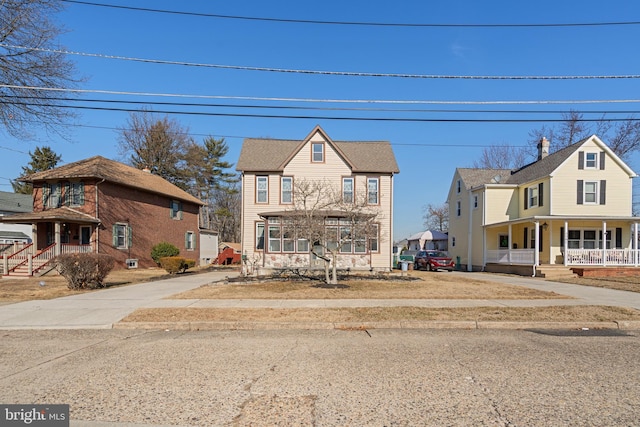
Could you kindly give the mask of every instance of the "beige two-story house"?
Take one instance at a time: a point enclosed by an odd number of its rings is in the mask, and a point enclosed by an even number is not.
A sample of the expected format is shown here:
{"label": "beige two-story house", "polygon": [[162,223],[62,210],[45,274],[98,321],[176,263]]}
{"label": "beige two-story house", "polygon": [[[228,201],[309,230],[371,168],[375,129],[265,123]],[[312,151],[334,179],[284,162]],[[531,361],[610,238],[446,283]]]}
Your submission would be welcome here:
{"label": "beige two-story house", "polygon": [[318,125],[303,140],[287,140],[252,138],[244,140],[237,167],[242,176],[242,233],[241,251],[245,266],[251,265],[252,271],[261,273],[286,268],[304,268],[317,266],[313,251],[321,242],[311,242],[285,228],[301,196],[297,189],[300,183],[323,183],[329,193],[336,189],[343,199],[336,206],[322,211],[322,219],[326,226],[326,239],[337,240],[351,229],[346,218],[349,204],[360,200],[357,195],[366,197],[366,208],[375,213],[375,222],[370,233],[358,240],[355,236],[352,242],[342,240],[337,261],[339,268],[359,269],[374,271],[389,271],[392,267],[393,177],[399,170],[390,143],[382,141],[334,141]]}
{"label": "beige two-story house", "polygon": [[595,135],[553,153],[549,155],[549,142],[543,138],[538,145],[538,157],[536,161],[517,170],[462,168],[456,169],[448,195],[450,212],[449,251],[462,268],[468,270],[506,271],[519,269],[536,274],[536,266],[558,264],[566,266],[639,266],[638,227],[640,217],[634,217],[632,211],[632,179],[638,175]]}

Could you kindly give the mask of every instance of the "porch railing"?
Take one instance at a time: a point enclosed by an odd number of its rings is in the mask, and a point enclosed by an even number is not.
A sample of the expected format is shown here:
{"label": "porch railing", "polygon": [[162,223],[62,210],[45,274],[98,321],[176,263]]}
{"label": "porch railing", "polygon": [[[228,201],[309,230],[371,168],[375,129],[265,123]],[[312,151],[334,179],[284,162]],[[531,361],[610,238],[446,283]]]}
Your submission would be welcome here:
{"label": "porch railing", "polygon": [[638,260],[638,250],[632,249],[608,249],[604,251],[601,249],[567,249],[567,264],[572,265],[608,265],[631,266],[636,264]]}
{"label": "porch railing", "polygon": [[70,244],[63,243],[62,245],[61,243],[61,249],[60,253],[62,254],[75,253],[90,253],[94,252],[93,249],[93,245],[89,244],[80,245]]}
{"label": "porch railing", "polygon": [[490,263],[518,264],[533,265],[535,258],[534,249],[501,249],[497,250],[487,250],[487,262]]}

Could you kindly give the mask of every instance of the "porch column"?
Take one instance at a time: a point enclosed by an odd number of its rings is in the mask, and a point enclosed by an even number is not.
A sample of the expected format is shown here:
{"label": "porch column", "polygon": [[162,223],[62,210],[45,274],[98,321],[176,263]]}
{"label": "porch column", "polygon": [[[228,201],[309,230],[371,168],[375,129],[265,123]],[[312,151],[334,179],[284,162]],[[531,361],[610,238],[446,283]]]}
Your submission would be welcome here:
{"label": "porch column", "polygon": [[564,224],[563,235],[564,256],[563,257],[564,267],[568,266],[568,221],[565,220]]}
{"label": "porch column", "polygon": [[639,247],[638,236],[638,222],[634,223],[634,243],[631,247],[635,249],[634,254],[634,266],[638,268],[639,260],[639,252],[638,245]]}
{"label": "porch column", "polygon": [[607,250],[606,246],[607,238],[606,234],[607,226],[606,221],[602,221],[602,239],[601,243],[603,247],[602,250],[602,265],[605,266],[606,264],[606,258]]}
{"label": "porch column", "polygon": [[55,244],[54,252],[55,256],[60,255],[61,249],[61,223],[59,222],[55,222],[54,224],[54,228]]}
{"label": "porch column", "polygon": [[37,239],[38,233],[38,224],[33,222],[32,227],[32,243],[31,252],[34,254],[38,247],[38,237]]}
{"label": "porch column", "polygon": [[533,224],[535,224],[535,232],[534,230],[535,235],[534,262],[534,266],[540,265],[539,264],[539,249],[540,245],[539,238],[540,225],[539,221],[537,221]]}
{"label": "porch column", "polygon": [[482,271],[485,271],[487,262],[487,243],[486,245],[487,239],[487,231],[486,227],[483,227],[483,256],[482,267]]}
{"label": "porch column", "polygon": [[508,261],[510,265],[512,260],[511,258],[512,242],[512,225],[513,224],[509,223],[508,228]]}

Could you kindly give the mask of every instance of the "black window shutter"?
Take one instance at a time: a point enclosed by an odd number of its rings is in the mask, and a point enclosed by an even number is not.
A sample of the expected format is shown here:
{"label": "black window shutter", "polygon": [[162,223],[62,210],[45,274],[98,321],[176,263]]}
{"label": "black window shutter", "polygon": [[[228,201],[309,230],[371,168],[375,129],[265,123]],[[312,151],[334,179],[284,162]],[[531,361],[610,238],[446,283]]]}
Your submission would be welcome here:
{"label": "black window shutter", "polygon": [[528,247],[528,228],[525,227],[524,230],[524,249],[527,249]]}
{"label": "black window shutter", "polygon": [[600,203],[601,205],[605,205],[606,203],[606,180],[601,180],[600,183]]}
{"label": "black window shutter", "polygon": [[620,227],[616,228],[615,241],[615,248],[620,249],[622,248],[622,228],[618,228]]}
{"label": "black window shutter", "polygon": [[600,154],[600,169],[603,170],[605,169],[605,161],[606,155],[604,151],[603,150]]}
{"label": "black window shutter", "polygon": [[543,250],[543,228],[541,227],[539,227],[538,240],[538,248],[539,252],[542,252]]}
{"label": "black window shutter", "polygon": [[577,183],[577,203],[578,205],[582,205],[583,203],[583,180],[578,180]]}
{"label": "black window shutter", "polygon": [[525,188],[524,193],[524,208],[525,210],[528,209],[528,203],[529,193],[529,189],[527,188]]}
{"label": "black window shutter", "polygon": [[579,154],[578,165],[578,169],[582,170],[583,168],[584,170],[584,152],[580,151]]}
{"label": "black window shutter", "polygon": [[561,227],[560,230],[560,246],[561,250],[564,250],[564,227]]}
{"label": "black window shutter", "polygon": [[539,183],[538,186],[538,206],[541,207],[542,207],[544,202],[543,201],[544,197],[543,190],[543,183]]}

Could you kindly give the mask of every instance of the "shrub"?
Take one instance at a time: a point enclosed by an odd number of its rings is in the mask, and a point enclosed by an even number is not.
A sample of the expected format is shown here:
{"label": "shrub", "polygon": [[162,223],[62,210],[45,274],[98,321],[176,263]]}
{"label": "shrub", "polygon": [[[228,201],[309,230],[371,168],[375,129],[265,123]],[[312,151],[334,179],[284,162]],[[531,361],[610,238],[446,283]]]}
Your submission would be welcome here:
{"label": "shrub", "polygon": [[174,257],[179,255],[179,249],[174,245],[170,243],[166,242],[162,242],[157,244],[152,248],[151,255],[152,259],[157,263],[155,264],[161,265],[160,259],[164,257]]}
{"label": "shrub", "polygon": [[62,254],[55,258],[54,263],[58,272],[67,280],[69,289],[78,289],[99,288],[104,287],[104,280],[109,273],[113,268],[115,264],[114,258],[108,255],[91,253],[71,253],[69,254]]}
{"label": "shrub", "polygon": [[195,267],[195,260],[190,259],[186,259],[183,257],[171,256],[173,257],[164,257],[160,258],[160,263],[161,267],[171,274],[181,273],[185,272],[189,268]]}

